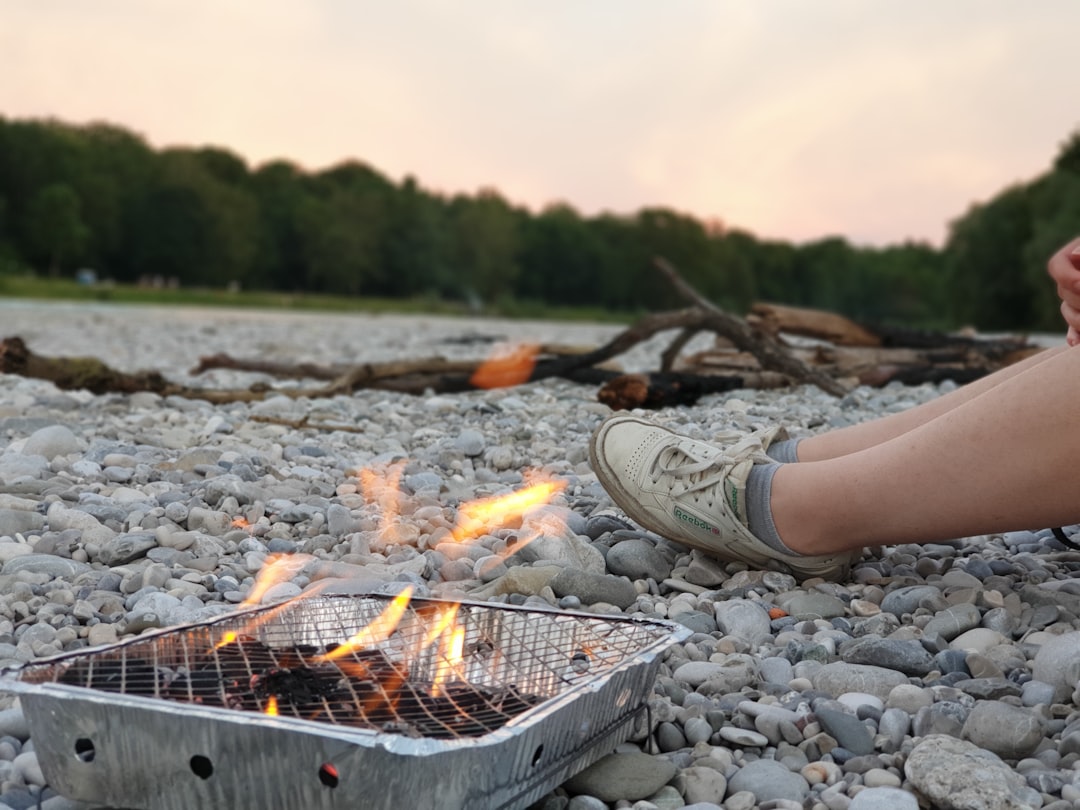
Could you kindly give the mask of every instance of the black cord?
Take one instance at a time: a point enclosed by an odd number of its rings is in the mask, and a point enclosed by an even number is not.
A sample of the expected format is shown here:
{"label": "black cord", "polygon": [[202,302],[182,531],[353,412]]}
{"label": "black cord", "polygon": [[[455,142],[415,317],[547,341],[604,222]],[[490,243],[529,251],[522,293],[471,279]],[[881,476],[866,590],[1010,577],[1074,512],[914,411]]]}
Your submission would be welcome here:
{"label": "black cord", "polygon": [[1064,532],[1062,527],[1053,527],[1051,530],[1055,538],[1068,547],[1072,549],[1080,551],[1080,545],[1069,538]]}

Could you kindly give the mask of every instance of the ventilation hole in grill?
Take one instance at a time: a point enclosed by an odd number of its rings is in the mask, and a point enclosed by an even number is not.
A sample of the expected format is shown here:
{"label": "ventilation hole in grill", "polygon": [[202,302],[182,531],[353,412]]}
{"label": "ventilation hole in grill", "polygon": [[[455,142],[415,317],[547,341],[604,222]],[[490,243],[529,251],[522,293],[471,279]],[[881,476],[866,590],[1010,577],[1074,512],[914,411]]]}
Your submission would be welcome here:
{"label": "ventilation hole in grill", "polygon": [[208,757],[201,755],[195,755],[190,760],[190,766],[193,773],[202,779],[208,779],[213,773],[214,768],[212,762]]}
{"label": "ventilation hole in grill", "polygon": [[75,752],[76,756],[80,761],[89,763],[93,761],[96,753],[93,741],[88,738],[78,738],[75,742]]}
{"label": "ventilation hole in grill", "polygon": [[339,774],[337,769],[332,763],[324,763],[319,769],[318,776],[321,783],[326,786],[332,788],[336,788],[339,783]]}
{"label": "ventilation hole in grill", "polygon": [[531,760],[531,766],[533,767],[537,766],[541,759],[543,754],[544,747],[541,743],[535,750]]}

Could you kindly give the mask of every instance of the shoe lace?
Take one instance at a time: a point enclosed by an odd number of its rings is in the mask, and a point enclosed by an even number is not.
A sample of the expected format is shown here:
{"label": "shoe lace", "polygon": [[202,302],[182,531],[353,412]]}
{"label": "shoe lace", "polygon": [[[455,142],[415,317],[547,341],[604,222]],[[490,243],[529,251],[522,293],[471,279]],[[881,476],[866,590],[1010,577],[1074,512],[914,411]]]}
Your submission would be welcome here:
{"label": "shoe lace", "polygon": [[690,442],[682,442],[672,445],[660,453],[652,473],[652,484],[657,484],[661,477],[668,476],[672,497],[690,496],[697,504],[705,497],[710,508],[715,502],[717,489],[730,474],[735,466],[744,462],[763,463],[772,461],[764,452],[759,432],[748,435],[731,431],[722,431],[714,437],[717,442],[734,441],[725,447],[704,446]]}

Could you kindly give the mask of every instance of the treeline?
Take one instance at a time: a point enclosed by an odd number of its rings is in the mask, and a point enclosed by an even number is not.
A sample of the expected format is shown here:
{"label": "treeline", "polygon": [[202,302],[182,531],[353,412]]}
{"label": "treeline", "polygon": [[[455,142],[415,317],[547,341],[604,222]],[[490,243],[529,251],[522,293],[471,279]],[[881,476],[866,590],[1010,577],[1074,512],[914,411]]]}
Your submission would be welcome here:
{"label": "treeline", "polygon": [[254,167],[221,147],[152,149],[140,136],[112,125],[73,126],[54,121],[0,119],[0,271],[70,276],[78,267],[92,267],[103,277],[130,283],[146,277],[174,278],[183,286],[221,286],[386,297],[428,297],[484,303],[514,300],[632,312],[680,305],[651,264],[652,256],[666,256],[704,295],[738,312],[758,299],[834,310],[863,320],[939,326],[969,323],[987,329],[1057,328],[1057,306],[1043,270],[1048,253],[1080,231],[1080,132],[1066,142],[1049,172],[966,212],[954,222],[943,251],[917,242],[882,248],[857,247],[838,237],[798,244],[763,239],[661,207],[626,215],[583,216],[567,204],[554,204],[536,213],[511,204],[494,190],[450,196],[426,191],[411,177],[397,184],[366,164],[350,161],[313,173],[281,160]]}

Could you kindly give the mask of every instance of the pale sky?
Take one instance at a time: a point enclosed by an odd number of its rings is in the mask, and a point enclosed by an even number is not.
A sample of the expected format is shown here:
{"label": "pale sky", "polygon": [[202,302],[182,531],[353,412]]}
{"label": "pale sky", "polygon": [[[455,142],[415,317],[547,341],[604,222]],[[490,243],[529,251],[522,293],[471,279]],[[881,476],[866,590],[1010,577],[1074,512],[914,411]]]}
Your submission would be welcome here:
{"label": "pale sky", "polygon": [[495,186],[512,202],[537,210],[549,202],[566,201],[585,214],[663,206],[770,237],[798,242],[839,234],[859,244],[894,244],[909,238],[941,243],[949,221],[1010,184],[1031,179],[1048,168],[1063,141],[1080,126],[1080,2],[1069,0],[543,0],[0,0],[0,115],[8,118],[53,117],[72,123],[106,120],[142,134],[153,146],[217,144],[256,164],[280,157],[317,170],[349,158],[362,160],[397,181],[412,173],[425,188],[451,194]]}

